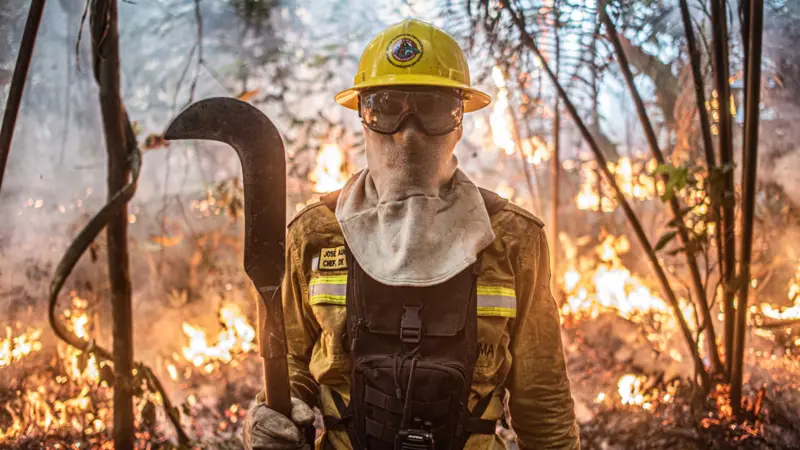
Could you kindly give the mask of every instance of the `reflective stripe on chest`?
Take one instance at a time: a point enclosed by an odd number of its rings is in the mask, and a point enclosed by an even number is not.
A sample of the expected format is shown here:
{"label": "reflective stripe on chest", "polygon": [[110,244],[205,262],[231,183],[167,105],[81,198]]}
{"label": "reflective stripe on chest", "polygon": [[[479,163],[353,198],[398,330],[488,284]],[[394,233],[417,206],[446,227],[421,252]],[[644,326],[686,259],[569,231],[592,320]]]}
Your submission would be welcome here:
{"label": "reflective stripe on chest", "polygon": [[[516,317],[516,294],[514,288],[484,284],[479,282],[477,289],[477,316],[505,317],[512,318]],[[312,276],[309,287],[309,303],[313,305],[322,304],[339,305],[344,306],[346,302],[346,296],[347,274],[326,275],[315,272]]]}

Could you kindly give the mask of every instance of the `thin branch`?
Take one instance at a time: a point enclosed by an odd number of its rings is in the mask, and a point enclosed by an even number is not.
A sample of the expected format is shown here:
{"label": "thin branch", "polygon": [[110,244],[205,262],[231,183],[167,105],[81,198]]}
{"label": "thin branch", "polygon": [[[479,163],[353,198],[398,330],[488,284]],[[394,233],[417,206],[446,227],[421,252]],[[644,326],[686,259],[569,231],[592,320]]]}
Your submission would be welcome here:
{"label": "thin branch", "polygon": [[4,174],[11,145],[17,117],[24,89],[37,34],[46,0],[34,0],[30,6],[12,78],[0,133],[0,188],[2,188]]}

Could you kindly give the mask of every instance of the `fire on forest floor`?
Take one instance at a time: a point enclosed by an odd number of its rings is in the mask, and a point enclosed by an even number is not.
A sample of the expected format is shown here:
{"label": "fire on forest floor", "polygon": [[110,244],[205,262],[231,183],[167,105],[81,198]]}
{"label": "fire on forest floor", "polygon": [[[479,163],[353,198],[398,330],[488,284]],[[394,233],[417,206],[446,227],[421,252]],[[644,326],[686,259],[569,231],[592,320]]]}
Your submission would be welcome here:
{"label": "fire on forest floor", "polygon": [[[631,245],[624,236],[603,235],[599,239],[559,237],[568,257],[561,285],[565,294],[561,309],[568,366],[585,448],[626,448],[645,435],[668,442],[694,442],[695,448],[717,436],[728,442],[771,442],[774,448],[783,448],[779,442],[800,442],[800,431],[786,432],[781,422],[791,423],[800,403],[797,393],[797,340],[782,341],[791,345],[780,353],[771,337],[763,333],[750,337],[748,397],[752,420],[731,430],[730,409],[725,391],[714,392],[706,406],[709,416],[693,421],[692,405],[700,412],[691,381],[691,359],[685,356],[672,312],[647,281],[630,270],[624,262]],[[0,401],[0,447],[33,448],[43,439],[48,448],[110,448],[109,433],[113,377],[112,365],[58,343],[54,349],[42,344],[43,329],[8,326],[0,344]],[[180,351],[169,352],[153,364],[181,412],[182,424],[191,436],[213,447],[236,446],[236,435],[249,402],[260,387],[260,361],[255,351],[255,330],[237,302],[222,302],[217,311],[218,327],[214,329],[188,321],[178,325],[183,333]],[[145,384],[137,388],[136,412],[138,448],[149,448],[175,439],[162,407],[163,399]],[[72,291],[70,307],[60,317],[77,337],[89,341],[95,337],[96,316],[88,302]],[[764,302],[752,311],[759,317],[775,319],[793,318],[799,308],[800,270],[787,290],[793,306],[783,309]],[[692,306],[684,301],[682,307],[686,320],[695,328]],[[646,434],[635,435],[636,427],[644,427]]]}

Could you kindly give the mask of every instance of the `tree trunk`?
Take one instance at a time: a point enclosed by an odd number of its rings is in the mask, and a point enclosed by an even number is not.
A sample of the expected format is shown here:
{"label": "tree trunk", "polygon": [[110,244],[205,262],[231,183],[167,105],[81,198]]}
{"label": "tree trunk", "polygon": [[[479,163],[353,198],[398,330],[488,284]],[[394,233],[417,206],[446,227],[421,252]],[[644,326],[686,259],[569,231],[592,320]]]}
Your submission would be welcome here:
{"label": "tree trunk", "polygon": [[[719,141],[720,163],[723,171],[722,186],[722,243],[724,262],[723,305],[725,317],[725,351],[733,352],[734,315],[733,302],[734,287],[733,282],[736,271],[736,242],[734,234],[734,223],[736,219],[734,212],[733,167],[733,141],[731,126],[730,102],[731,92],[728,77],[728,38],[727,11],[725,0],[711,0],[711,17],[712,37],[714,53],[713,63],[714,69],[714,78],[717,88],[717,97],[719,104]],[[731,368],[731,358],[727,358],[728,365],[726,373],[730,376]]]}
{"label": "tree trunk", "polygon": [[[134,446],[133,381],[132,372],[134,368],[131,299],[131,288],[127,242],[128,206],[124,206],[108,222],[107,228],[108,264],[112,309],[113,358],[115,377],[113,405],[114,413],[114,446],[116,450],[132,450]],[[93,5],[91,20],[95,77],[99,86],[100,100],[108,159],[108,200],[126,185],[130,176],[130,154],[125,128],[126,119],[120,94],[120,84],[117,5],[116,0],[97,0]]]}
{"label": "tree trunk", "polygon": [[743,158],[744,164],[742,174],[743,198],[743,210],[741,248],[740,279],[741,279],[736,316],[734,349],[731,360],[731,404],[739,420],[743,419],[741,404],[742,394],[743,363],[747,330],[746,326],[753,230],[754,224],[754,209],[756,190],[759,122],[759,116],[763,15],[763,0],[751,0],[744,8],[744,13],[748,27],[746,45],[748,46],[745,77],[746,81]]}
{"label": "tree trunk", "polygon": [[17,58],[9,92],[0,133],[0,189],[2,188],[2,184],[17,117],[30,63],[39,26],[46,0],[33,0],[30,7]]}

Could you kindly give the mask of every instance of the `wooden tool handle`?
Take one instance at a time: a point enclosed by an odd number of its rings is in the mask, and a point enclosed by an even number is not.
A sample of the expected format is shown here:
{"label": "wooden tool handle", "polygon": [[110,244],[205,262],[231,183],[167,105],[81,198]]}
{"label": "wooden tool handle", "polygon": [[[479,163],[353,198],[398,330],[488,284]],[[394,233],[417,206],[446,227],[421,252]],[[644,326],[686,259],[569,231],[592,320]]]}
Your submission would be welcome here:
{"label": "wooden tool handle", "polygon": [[259,289],[260,298],[258,311],[259,319],[259,329],[260,351],[263,361],[264,370],[265,402],[268,407],[282,414],[287,417],[291,417],[291,398],[290,394],[286,339],[281,298],[281,289],[277,288],[271,288]]}

